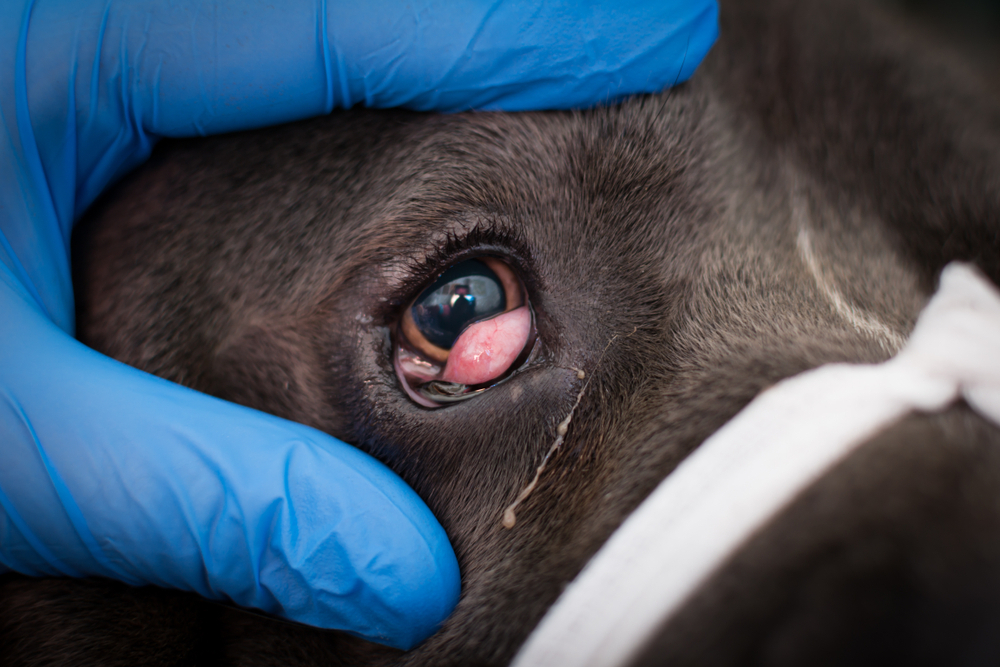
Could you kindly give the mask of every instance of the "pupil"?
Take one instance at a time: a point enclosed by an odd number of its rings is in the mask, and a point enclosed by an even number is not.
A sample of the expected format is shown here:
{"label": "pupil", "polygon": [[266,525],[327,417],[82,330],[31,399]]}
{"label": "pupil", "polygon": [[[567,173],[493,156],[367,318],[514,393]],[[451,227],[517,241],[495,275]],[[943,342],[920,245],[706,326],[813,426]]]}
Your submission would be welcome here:
{"label": "pupil", "polygon": [[506,297],[501,281],[487,265],[477,260],[468,260],[450,268],[418,297],[411,309],[412,318],[417,328],[432,344],[444,349],[450,349],[458,337],[467,326],[505,311]]}

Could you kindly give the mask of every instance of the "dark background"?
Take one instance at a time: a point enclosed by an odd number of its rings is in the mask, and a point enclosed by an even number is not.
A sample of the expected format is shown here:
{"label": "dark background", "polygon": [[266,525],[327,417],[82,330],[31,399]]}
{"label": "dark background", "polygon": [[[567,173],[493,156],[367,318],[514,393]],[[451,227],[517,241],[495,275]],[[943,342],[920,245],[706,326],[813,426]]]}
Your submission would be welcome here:
{"label": "dark background", "polygon": [[936,22],[943,22],[951,28],[978,35],[981,39],[996,41],[1000,34],[1000,0],[882,0],[887,3],[897,5],[914,14]]}
{"label": "dark background", "polygon": [[928,39],[928,48],[934,48],[937,40],[957,49],[970,62],[993,84],[993,88],[1000,94],[1000,0],[879,0],[882,4],[902,9],[934,39]]}

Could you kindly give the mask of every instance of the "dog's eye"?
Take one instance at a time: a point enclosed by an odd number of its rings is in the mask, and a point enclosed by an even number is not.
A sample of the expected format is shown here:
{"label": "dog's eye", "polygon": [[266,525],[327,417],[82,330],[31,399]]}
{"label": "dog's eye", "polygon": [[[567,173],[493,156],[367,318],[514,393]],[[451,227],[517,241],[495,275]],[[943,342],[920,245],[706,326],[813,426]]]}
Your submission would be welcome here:
{"label": "dog's eye", "polygon": [[410,397],[422,406],[435,407],[473,396],[505,379],[524,362],[535,341],[533,315],[523,286],[509,266],[495,257],[478,257],[452,266],[417,296],[403,314],[396,330],[394,361],[398,377]]}

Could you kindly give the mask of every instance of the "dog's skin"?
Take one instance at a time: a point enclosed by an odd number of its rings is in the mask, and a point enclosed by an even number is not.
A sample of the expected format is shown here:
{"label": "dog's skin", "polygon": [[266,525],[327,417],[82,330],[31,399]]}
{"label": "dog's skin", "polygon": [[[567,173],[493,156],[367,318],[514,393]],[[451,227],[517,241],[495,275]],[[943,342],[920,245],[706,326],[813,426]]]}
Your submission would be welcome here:
{"label": "dog's skin", "polygon": [[[994,282],[1000,282],[1000,103],[978,78],[874,10],[844,3],[724,1],[720,41],[691,81],[671,91],[594,111],[440,116],[394,111],[356,111],[263,131],[162,145],[150,163],[99,204],[75,241],[79,337],[122,361],[199,390],[317,427],[370,452],[398,472],[428,503],[453,540],[464,580],[460,605],[436,635],[408,654],[346,636],[275,621],[178,593],[97,581],[33,580],[12,576],[0,580],[0,649],[7,664],[472,665],[505,665],[564,587],[621,522],[682,459],[761,391],[778,380],[831,361],[880,362],[897,352],[949,260],[971,261]],[[1000,660],[1000,430],[960,404],[940,415],[914,415],[883,432],[815,484],[757,535],[690,601],[641,658],[641,665],[997,664]],[[434,411],[419,407],[402,392],[391,363],[391,327],[414,295],[445,267],[476,253],[504,256],[525,283],[536,317],[540,352],[519,375],[475,398]],[[501,526],[502,511],[530,480],[584,384],[589,381],[563,443],[509,530]]]}

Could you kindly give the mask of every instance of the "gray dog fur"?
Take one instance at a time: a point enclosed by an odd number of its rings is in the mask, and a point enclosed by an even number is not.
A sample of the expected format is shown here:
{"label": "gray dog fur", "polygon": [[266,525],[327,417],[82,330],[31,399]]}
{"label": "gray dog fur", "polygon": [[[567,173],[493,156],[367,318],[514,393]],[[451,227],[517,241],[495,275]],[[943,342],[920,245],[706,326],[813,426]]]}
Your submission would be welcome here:
{"label": "gray dog fur", "polygon": [[[320,428],[377,456],[401,475],[428,503],[451,537],[462,567],[464,596],[440,632],[409,654],[345,636],[270,620],[180,593],[94,581],[0,579],[0,657],[8,665],[505,665],[564,587],[628,514],[692,450],[764,388],[783,378],[830,361],[874,362],[888,358],[906,337],[946,261],[963,258],[1000,282],[1000,102],[972,71],[881,11],[849,2],[723,1],[721,40],[691,81],[671,91],[592,111],[438,116],[396,111],[353,111],[258,132],[168,144],[94,209],[75,240],[79,337],[112,357],[188,386]],[[822,479],[750,541],[662,632],[640,661],[644,665],[982,665],[1000,663],[1000,431],[961,405],[940,416],[913,416],[878,436]],[[471,400],[432,412],[412,404],[397,384],[390,358],[390,330],[402,307],[443,267],[479,252],[503,256],[523,279],[536,313],[541,353],[517,377]],[[575,369],[585,369],[590,382],[563,444],[509,531],[501,526],[501,513],[530,479],[581,388]],[[861,322],[832,303],[834,291],[868,320]]]}

